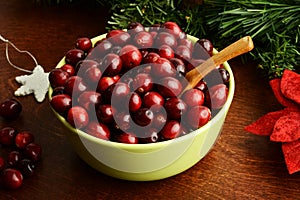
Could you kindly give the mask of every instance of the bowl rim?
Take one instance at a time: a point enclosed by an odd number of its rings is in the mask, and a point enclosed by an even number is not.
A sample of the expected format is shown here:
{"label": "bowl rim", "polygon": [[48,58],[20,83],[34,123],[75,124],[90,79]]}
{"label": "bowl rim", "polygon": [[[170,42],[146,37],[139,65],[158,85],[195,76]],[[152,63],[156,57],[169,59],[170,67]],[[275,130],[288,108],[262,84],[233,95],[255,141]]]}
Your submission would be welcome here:
{"label": "bowl rim", "polygon": [[[156,142],[157,143],[147,143],[131,144],[116,142],[108,140],[101,139],[93,136],[81,130],[77,129],[73,127],[68,123],[64,117],[59,114],[53,109],[51,105],[50,106],[51,109],[57,117],[71,132],[76,134],[80,137],[82,137],[94,143],[98,143],[98,144],[111,147],[113,146],[117,148],[125,149],[130,150],[136,150],[140,149],[147,150],[160,148],[170,144],[174,142],[180,142],[183,140],[189,140],[195,137],[199,134],[203,133],[212,126],[212,124],[220,118],[225,111],[225,115],[226,115],[232,102],[234,94],[235,88],[235,81],[233,73],[231,67],[227,61],[223,63],[225,69],[229,72],[230,76],[228,94],[227,99],[224,105],[212,119],[210,119],[208,123],[201,127],[183,136],[168,140]],[[95,37],[91,39],[93,44],[99,40],[105,38],[107,33],[100,35]],[[54,68],[60,68],[65,62],[65,55],[58,63]],[[49,103],[52,97],[51,97],[53,90],[51,86],[49,86],[48,93]],[[187,34],[187,38],[192,40],[192,42],[197,42],[198,38]],[[219,53],[214,47],[213,54]]]}

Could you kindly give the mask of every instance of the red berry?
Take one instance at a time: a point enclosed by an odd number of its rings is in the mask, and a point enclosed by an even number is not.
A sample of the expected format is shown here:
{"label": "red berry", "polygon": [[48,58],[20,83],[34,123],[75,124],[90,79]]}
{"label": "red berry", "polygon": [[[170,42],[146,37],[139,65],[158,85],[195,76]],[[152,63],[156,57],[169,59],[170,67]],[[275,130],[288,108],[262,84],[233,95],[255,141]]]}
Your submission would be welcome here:
{"label": "red berry", "polygon": [[143,62],[146,63],[155,63],[160,56],[159,54],[152,52],[148,53],[143,59]]}
{"label": "red berry", "polygon": [[85,132],[91,135],[104,140],[109,140],[110,136],[110,131],[108,127],[105,124],[94,121],[91,121],[87,126],[85,129]]}
{"label": "red berry", "polygon": [[60,69],[68,73],[69,75],[70,76],[76,75],[75,74],[75,70],[73,66],[69,64],[64,64]]}
{"label": "red berry", "polygon": [[152,47],[153,43],[153,39],[152,35],[148,32],[144,31],[143,31],[136,33],[136,34],[133,40],[137,47],[142,49],[144,48],[148,48]]}
{"label": "red berry", "polygon": [[158,54],[161,55],[159,56],[167,59],[173,58],[174,56],[174,50],[169,46],[165,44],[161,46],[160,46],[158,50]]}
{"label": "red berry", "polygon": [[197,89],[191,89],[187,91],[182,95],[182,97],[183,101],[190,107],[196,106],[203,105],[204,101],[204,93],[201,91]]}
{"label": "red berry", "polygon": [[80,76],[71,76],[66,82],[64,86],[66,94],[67,94],[72,97],[73,96],[77,96],[81,93],[87,90],[87,86],[86,84]]}
{"label": "red berry", "polygon": [[104,105],[100,105],[97,110],[96,114],[99,121],[103,123],[108,124],[113,122],[114,109],[111,105],[105,104]]}
{"label": "red berry", "polygon": [[4,158],[0,156],[0,173],[5,167],[5,162]]}
{"label": "red berry", "polygon": [[11,151],[8,156],[8,164],[13,167],[17,166],[18,162],[22,159],[23,156],[22,155],[19,151]]}
{"label": "red berry", "polygon": [[192,54],[190,49],[186,46],[182,45],[179,45],[175,50],[175,57],[182,59],[183,61],[187,62],[192,58]]}
{"label": "red berry", "polygon": [[177,37],[179,37],[182,32],[180,28],[177,23],[168,21],[169,22],[165,22],[163,25],[163,29],[164,27],[166,32],[167,31],[172,34],[176,36]]}
{"label": "red berry", "polygon": [[211,117],[211,113],[210,109],[205,106],[195,106],[188,110],[185,119],[187,123],[188,124],[193,128],[199,128],[205,125],[209,121]]}
{"label": "red berry", "polygon": [[25,159],[20,160],[18,163],[17,167],[25,178],[27,178],[33,176],[33,175],[35,171],[35,167],[36,167],[34,162],[31,160],[25,158]]}
{"label": "red berry", "polygon": [[102,75],[102,73],[100,69],[96,67],[92,67],[88,69],[87,69],[83,75],[84,81],[85,79],[88,84],[89,82],[90,87],[94,87],[94,84],[97,85]]}
{"label": "red berry", "polygon": [[60,94],[53,97],[52,98],[50,102],[50,104],[55,111],[60,114],[65,114],[72,106],[72,99],[69,95],[65,94]]}
{"label": "red berry", "polygon": [[61,86],[63,86],[66,82],[67,80],[70,76],[70,74],[62,69],[58,68],[51,70],[51,72],[49,74],[49,81],[52,87],[55,88]]}
{"label": "red berry", "polygon": [[176,71],[177,71],[177,75],[179,72],[181,75],[185,75],[186,73],[186,67],[184,63],[181,59],[177,58],[170,58],[169,60],[173,65]]}
{"label": "red berry", "polygon": [[83,76],[86,72],[89,69],[95,67],[95,68],[99,68],[99,63],[97,61],[93,60],[86,59],[81,61],[76,65],[75,70],[77,75],[79,76]]}
{"label": "red berry", "polygon": [[8,120],[12,120],[17,118],[20,114],[22,110],[22,106],[20,102],[15,99],[8,99],[6,100],[0,104],[0,116]]}
{"label": "red berry", "polygon": [[213,54],[213,46],[210,40],[206,39],[200,39],[196,42],[199,44],[208,52],[211,57]]}
{"label": "red berry", "polygon": [[142,55],[137,47],[136,47],[132,45],[127,45],[123,47],[120,52],[120,56],[122,60],[124,67],[128,69],[128,70],[133,68],[139,65],[141,65],[140,64],[142,60]]}
{"label": "red berry", "polygon": [[32,133],[28,131],[24,131],[20,132],[16,135],[15,140],[15,145],[20,149],[24,149],[26,146],[34,141],[34,137]]}
{"label": "red berry", "polygon": [[70,50],[66,53],[65,60],[67,64],[71,64],[72,66],[76,66],[78,62],[84,59],[85,58],[85,54],[84,51],[83,51],[79,49],[72,49]]}
{"label": "red berry", "polygon": [[17,133],[15,129],[10,127],[5,127],[0,130],[0,144],[2,145],[6,145],[6,146],[14,144],[15,137]]}
{"label": "red berry", "polygon": [[151,65],[151,75],[153,75],[155,77],[159,77],[174,76],[176,75],[176,71],[173,65],[168,59],[160,57],[155,62],[155,64]]}
{"label": "red berry", "polygon": [[156,111],[160,110],[160,109],[164,104],[164,99],[159,93],[154,91],[149,91],[151,92],[147,92],[144,96],[143,99],[143,103],[144,107],[148,108],[154,111]]}
{"label": "red berry", "polygon": [[162,78],[157,86],[158,89],[161,95],[166,98],[169,97],[173,97],[177,96],[181,93],[182,89],[182,85],[179,80],[173,77],[166,77]]}
{"label": "red berry", "polygon": [[41,146],[35,143],[31,143],[29,144],[25,147],[25,148],[24,152],[25,156],[31,160],[31,161],[36,162],[40,160],[41,158],[42,151]]}
{"label": "red berry", "polygon": [[131,38],[130,34],[122,30],[111,30],[106,36],[107,40],[108,38],[110,42],[116,46],[122,46],[129,42]]}
{"label": "red berry", "polygon": [[128,29],[130,34],[132,35],[136,35],[134,34],[138,33],[142,31],[145,31],[145,29],[143,25],[138,22],[132,22],[128,25],[127,29]]}
{"label": "red berry", "polygon": [[149,91],[153,88],[153,81],[151,76],[149,75],[151,74],[143,73],[138,73],[133,80],[132,85],[133,89],[140,94],[143,94]]}
{"label": "red berry", "polygon": [[162,132],[160,132],[163,137],[163,138],[168,139],[173,139],[180,135],[181,131],[181,127],[179,122],[174,120],[169,120],[171,121],[167,121],[167,122],[161,131]]}
{"label": "red berry", "polygon": [[86,52],[88,52],[92,47],[92,43],[90,39],[85,37],[81,38],[79,38],[76,40],[75,47],[78,49],[80,49]]}
{"label": "red berry", "polygon": [[161,32],[156,36],[155,45],[157,47],[158,47],[165,44],[171,47],[171,48],[175,48],[177,45],[177,41],[173,34],[171,34],[167,32]]}
{"label": "red berry", "polygon": [[136,144],[138,143],[138,139],[134,134],[130,133],[122,133],[119,135],[117,135],[117,141],[123,143],[132,144]]}
{"label": "red berry", "polygon": [[227,99],[228,93],[228,89],[225,84],[219,84],[214,86],[213,85],[210,89],[209,87],[209,95],[211,103],[211,108],[214,109],[218,109],[222,107],[225,103]]}
{"label": "red berry", "polygon": [[173,119],[180,119],[183,114],[185,114],[186,110],[187,110],[187,106],[185,102],[179,98],[175,97],[171,97],[173,98],[170,98],[166,101],[164,106],[168,115],[168,118]]}
{"label": "red berry", "polygon": [[115,126],[117,129],[121,129],[122,131],[126,131],[131,127],[132,119],[130,114],[126,112],[120,112],[116,114],[114,118],[115,120]]}
{"label": "red berry", "polygon": [[158,141],[159,139],[159,134],[157,130],[153,128],[148,128],[150,129],[146,129],[144,134],[142,135],[144,136],[139,137],[139,139],[141,142],[142,143],[154,143]]}
{"label": "red berry", "polygon": [[148,125],[152,122],[154,118],[154,114],[153,111],[147,108],[143,108],[139,109],[135,114],[134,112],[133,118],[135,123],[138,125],[143,127]]}
{"label": "red berry", "polygon": [[98,91],[101,93],[105,91],[105,89],[106,91],[108,87],[116,83],[117,81],[113,79],[115,78],[111,77],[105,77],[105,76],[101,78],[98,83],[97,90]]}
{"label": "red berry", "polygon": [[113,76],[117,75],[121,72],[123,63],[119,55],[117,55],[113,53],[110,53],[105,56],[101,65],[101,69],[103,70],[105,75],[108,76]]}
{"label": "red berry", "polygon": [[22,185],[23,181],[23,177],[20,171],[15,169],[9,168],[8,168],[4,170],[1,177],[5,188],[10,189],[16,189],[20,187]]}
{"label": "red berry", "polygon": [[86,110],[82,107],[78,106],[73,106],[75,107],[70,108],[68,112],[67,119],[67,120],[70,124],[72,126],[78,129],[81,129],[85,127],[89,122],[89,116]]}
{"label": "red berry", "polygon": [[100,105],[102,101],[101,94],[97,92],[93,91],[86,91],[82,93],[81,94],[78,98],[78,101],[79,105],[86,109],[88,111],[95,111],[95,107],[96,108]]}
{"label": "red berry", "polygon": [[135,92],[129,95],[130,96],[129,99],[129,105],[128,105],[130,113],[131,112],[135,112],[139,109],[140,109],[142,104],[142,100],[140,96],[141,95],[139,95]]}

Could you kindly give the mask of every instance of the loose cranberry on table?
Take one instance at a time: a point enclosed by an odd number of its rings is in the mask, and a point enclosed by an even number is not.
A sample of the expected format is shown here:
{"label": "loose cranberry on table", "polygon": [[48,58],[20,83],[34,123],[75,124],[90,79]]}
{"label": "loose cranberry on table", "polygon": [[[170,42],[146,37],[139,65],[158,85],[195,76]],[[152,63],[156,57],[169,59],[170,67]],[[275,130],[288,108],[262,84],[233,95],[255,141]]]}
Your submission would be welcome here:
{"label": "loose cranberry on table", "polygon": [[17,135],[17,131],[14,128],[10,127],[5,127],[0,130],[0,144],[3,145],[7,146],[10,145],[14,144],[15,136]]}
{"label": "loose cranberry on table", "polygon": [[0,178],[3,181],[1,181],[4,187],[8,189],[16,189],[20,187],[22,185],[23,181],[23,176],[19,170],[10,168],[6,168],[8,169],[3,170],[2,174]]}
{"label": "loose cranberry on table", "polygon": [[34,137],[32,133],[28,131],[24,131],[17,133],[17,135],[15,137],[15,145],[20,149],[25,149],[26,146],[34,141]]}
{"label": "loose cranberry on table", "polygon": [[22,106],[20,102],[15,99],[8,99],[4,101],[0,104],[0,116],[8,120],[12,120],[17,118],[20,114],[22,110]]}

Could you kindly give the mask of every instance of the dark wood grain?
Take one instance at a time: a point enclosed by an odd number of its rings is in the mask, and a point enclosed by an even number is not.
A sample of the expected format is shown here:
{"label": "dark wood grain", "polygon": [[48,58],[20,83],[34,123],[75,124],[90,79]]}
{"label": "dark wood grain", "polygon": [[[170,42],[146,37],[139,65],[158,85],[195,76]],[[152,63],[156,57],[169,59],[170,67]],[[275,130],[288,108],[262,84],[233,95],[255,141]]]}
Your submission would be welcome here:
{"label": "dark wood grain", "polygon": [[[43,146],[43,160],[39,165],[35,176],[26,180],[21,188],[14,191],[0,190],[0,199],[144,199],[206,199],[299,199],[300,183],[300,173],[289,175],[285,165],[280,143],[270,142],[268,138],[256,136],[244,131],[244,127],[264,114],[281,108],[272,93],[266,80],[261,79],[258,74],[254,62],[248,62],[244,64],[238,58],[230,61],[235,75],[236,83],[236,90],[233,102],[225,122],[221,136],[213,149],[204,159],[188,170],[176,176],[164,180],[149,182],[132,182],[115,179],[104,175],[96,171],[83,162],[72,149],[64,133],[60,123],[51,111],[47,100],[42,103],[37,103],[32,96],[18,97],[24,108],[20,118],[10,123],[0,118],[0,127],[12,126],[19,130],[31,130],[36,135],[36,141]],[[16,0],[0,1],[0,34],[14,43],[21,49],[25,49],[34,54],[39,62],[47,72],[51,70],[68,50],[73,47],[76,39],[81,36],[92,37],[104,33],[108,16],[108,9],[97,4],[92,5],[74,4],[70,6],[39,6],[28,1]],[[5,44],[0,42],[0,101],[13,96],[13,92],[19,87],[13,78],[24,73],[10,67],[5,58]],[[11,48],[11,58],[13,62],[28,69],[32,69],[34,65],[30,58],[16,53]]]}

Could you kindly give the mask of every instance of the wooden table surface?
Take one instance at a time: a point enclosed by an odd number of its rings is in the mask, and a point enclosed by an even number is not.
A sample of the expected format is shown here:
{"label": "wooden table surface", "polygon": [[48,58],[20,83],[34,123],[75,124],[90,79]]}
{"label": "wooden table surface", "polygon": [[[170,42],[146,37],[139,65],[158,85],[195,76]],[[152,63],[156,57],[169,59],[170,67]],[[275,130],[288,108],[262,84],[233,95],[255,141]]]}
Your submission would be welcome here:
{"label": "wooden table surface", "polygon": [[[21,188],[11,191],[0,189],[0,199],[144,199],[295,199],[299,199],[300,185],[300,173],[289,175],[286,168],[280,144],[272,142],[266,137],[260,137],[249,133],[243,130],[244,127],[264,114],[281,108],[272,93],[266,80],[260,78],[254,62],[248,62],[244,64],[238,59],[233,59],[230,63],[234,72],[236,81],[236,90],[233,102],[228,114],[221,136],[211,152],[197,164],[188,170],[176,176],[162,180],[149,182],[133,182],[115,179],[102,174],[91,168],[80,159],[73,150],[64,132],[61,124],[50,109],[48,99],[41,103],[37,103],[32,95],[16,98],[23,104],[23,110],[20,117],[16,121],[8,122],[0,119],[0,127],[12,126],[19,130],[29,130],[33,132],[37,142],[43,147],[43,155],[34,177],[25,180]],[[90,5],[75,4],[67,6],[38,6],[29,1],[16,0],[2,1],[0,3],[0,34],[14,43],[17,47],[31,52],[46,71],[50,71],[67,51],[73,47],[76,39],[83,36],[92,37],[105,33],[105,27],[109,16],[106,8],[102,7],[98,4]],[[20,86],[14,78],[25,73],[9,66],[5,56],[5,44],[0,42],[0,101],[13,97],[13,92]],[[28,56],[17,54],[11,47],[11,60],[16,64],[30,70],[35,66]]]}

